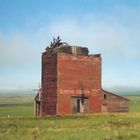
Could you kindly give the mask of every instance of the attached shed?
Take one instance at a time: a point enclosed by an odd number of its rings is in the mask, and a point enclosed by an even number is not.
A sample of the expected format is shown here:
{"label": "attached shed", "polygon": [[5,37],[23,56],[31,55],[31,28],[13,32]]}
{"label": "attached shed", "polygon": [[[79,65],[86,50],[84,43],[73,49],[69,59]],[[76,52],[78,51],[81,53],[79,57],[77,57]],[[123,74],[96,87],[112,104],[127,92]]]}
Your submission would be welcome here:
{"label": "attached shed", "polygon": [[35,98],[34,97],[35,105],[35,115],[38,116],[39,116],[40,112],[40,107],[41,103],[40,105],[41,100],[40,99],[41,89],[39,89],[39,90]]}
{"label": "attached shed", "polygon": [[115,94],[111,92],[104,90],[102,90],[102,106],[101,108],[102,112],[128,112],[129,110],[129,101],[128,99],[121,96]]}

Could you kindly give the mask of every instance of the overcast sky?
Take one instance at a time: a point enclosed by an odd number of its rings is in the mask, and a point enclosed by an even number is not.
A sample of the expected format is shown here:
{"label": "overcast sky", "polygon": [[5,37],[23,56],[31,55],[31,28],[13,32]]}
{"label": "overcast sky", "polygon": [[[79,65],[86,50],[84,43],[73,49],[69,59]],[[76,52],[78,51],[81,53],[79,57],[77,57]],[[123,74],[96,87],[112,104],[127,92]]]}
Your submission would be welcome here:
{"label": "overcast sky", "polygon": [[61,40],[70,44],[83,46],[89,48],[90,53],[101,53],[103,62],[102,71],[102,84],[104,88],[117,90],[118,89],[133,89],[135,90],[140,89],[140,0],[57,0],[0,0],[0,90],[8,90],[31,89],[38,88],[38,84],[41,80],[41,54],[52,39],[58,35],[63,39]]}

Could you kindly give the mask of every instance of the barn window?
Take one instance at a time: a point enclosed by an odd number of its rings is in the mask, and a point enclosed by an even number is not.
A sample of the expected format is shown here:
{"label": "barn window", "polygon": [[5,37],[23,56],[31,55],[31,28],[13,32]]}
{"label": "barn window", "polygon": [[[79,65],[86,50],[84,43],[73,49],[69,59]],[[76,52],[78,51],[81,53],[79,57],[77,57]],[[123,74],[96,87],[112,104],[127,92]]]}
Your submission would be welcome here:
{"label": "barn window", "polygon": [[106,94],[104,94],[104,99],[106,99]]}

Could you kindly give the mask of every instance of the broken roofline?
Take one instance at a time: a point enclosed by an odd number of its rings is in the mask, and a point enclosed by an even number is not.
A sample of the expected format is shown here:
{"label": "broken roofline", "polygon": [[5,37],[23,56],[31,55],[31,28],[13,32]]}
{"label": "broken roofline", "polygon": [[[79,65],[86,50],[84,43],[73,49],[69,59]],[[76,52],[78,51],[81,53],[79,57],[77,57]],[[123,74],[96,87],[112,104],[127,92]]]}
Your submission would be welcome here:
{"label": "broken roofline", "polygon": [[103,92],[112,94],[113,95],[119,97],[128,101],[130,101],[130,100],[122,96],[118,95],[106,90],[102,89]]}

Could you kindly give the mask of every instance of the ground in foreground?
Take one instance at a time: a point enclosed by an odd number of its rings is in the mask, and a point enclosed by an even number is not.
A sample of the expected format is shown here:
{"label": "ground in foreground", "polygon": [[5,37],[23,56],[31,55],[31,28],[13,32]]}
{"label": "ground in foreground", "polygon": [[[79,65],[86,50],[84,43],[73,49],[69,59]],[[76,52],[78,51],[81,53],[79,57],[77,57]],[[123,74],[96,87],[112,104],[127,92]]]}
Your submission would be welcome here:
{"label": "ground in foreground", "polygon": [[38,118],[31,117],[9,118],[0,118],[0,139],[3,140],[139,140],[140,138],[140,113],[127,113],[125,114],[103,114],[85,115],[81,115],[62,117],[63,116],[47,117],[42,119]]}

